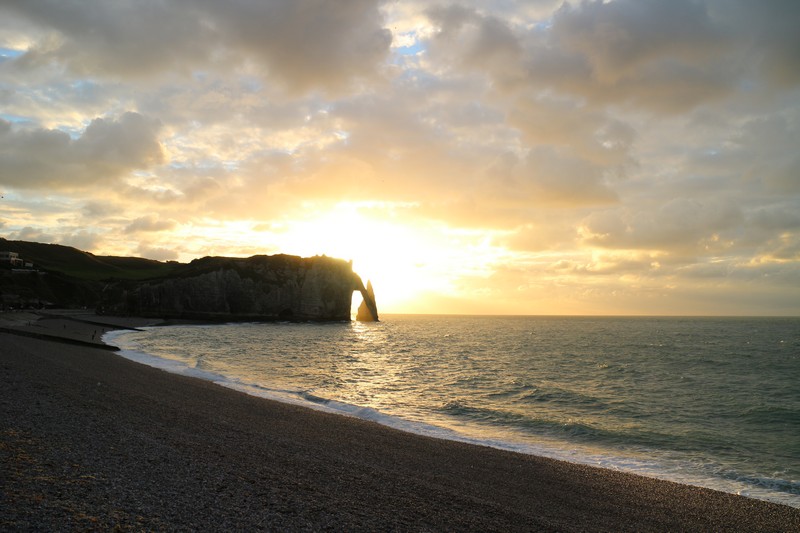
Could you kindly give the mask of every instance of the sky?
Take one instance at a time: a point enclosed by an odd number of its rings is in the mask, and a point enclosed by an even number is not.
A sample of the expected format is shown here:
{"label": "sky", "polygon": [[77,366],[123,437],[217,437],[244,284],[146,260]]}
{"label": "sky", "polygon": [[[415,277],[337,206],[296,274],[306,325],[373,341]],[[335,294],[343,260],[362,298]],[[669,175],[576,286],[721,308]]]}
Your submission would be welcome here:
{"label": "sky", "polygon": [[297,0],[1,0],[0,13],[0,236],[10,239],[63,244],[93,253],[187,262],[206,255],[247,257],[258,254],[325,255],[353,260],[354,270],[373,283],[380,312],[413,313],[635,315],[800,315],[800,21],[800,2],[788,0],[435,1]]}

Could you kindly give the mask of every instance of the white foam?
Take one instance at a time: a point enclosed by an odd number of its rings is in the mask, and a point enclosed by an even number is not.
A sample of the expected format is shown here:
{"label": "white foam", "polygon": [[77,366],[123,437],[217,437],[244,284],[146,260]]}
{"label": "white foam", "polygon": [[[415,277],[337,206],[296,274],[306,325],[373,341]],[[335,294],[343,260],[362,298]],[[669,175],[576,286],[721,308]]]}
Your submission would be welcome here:
{"label": "white foam", "polygon": [[[118,354],[127,359],[172,373],[194,377],[209,381],[222,382],[228,379],[223,375],[199,369],[195,367],[191,367],[181,362],[173,360],[158,357],[129,347],[123,342]],[[129,334],[129,331],[121,330],[116,330],[105,334],[102,338],[103,342],[107,344],[114,345],[115,341],[124,334]]]}

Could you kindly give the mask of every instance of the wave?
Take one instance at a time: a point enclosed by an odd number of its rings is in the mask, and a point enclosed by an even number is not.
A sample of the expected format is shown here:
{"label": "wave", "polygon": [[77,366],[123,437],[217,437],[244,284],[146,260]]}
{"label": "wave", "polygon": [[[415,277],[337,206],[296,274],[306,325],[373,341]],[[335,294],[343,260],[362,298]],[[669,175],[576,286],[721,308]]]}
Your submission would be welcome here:
{"label": "wave", "polygon": [[445,403],[437,410],[442,414],[474,424],[497,426],[515,431],[521,431],[533,436],[547,436],[568,439],[578,438],[587,443],[598,444],[605,442],[611,444],[617,444],[629,442],[633,439],[642,440],[641,444],[645,444],[669,440],[669,436],[661,434],[652,433],[645,439],[635,439],[636,431],[614,430],[603,428],[584,420],[569,419],[563,420],[545,417],[535,417],[503,409],[470,405],[465,399],[455,399]]}
{"label": "wave", "polygon": [[[786,448],[786,439],[797,427],[793,409],[772,408],[773,398],[744,412],[737,403],[718,403],[714,396],[705,395],[706,402],[670,400],[686,391],[667,387],[661,377],[671,368],[662,360],[631,363],[630,372],[636,372],[636,388],[627,387],[629,377],[615,384],[609,373],[625,362],[604,363],[609,356],[537,359],[535,368],[527,353],[511,359],[503,355],[482,355],[464,364],[447,359],[448,353],[426,343],[412,350],[405,340],[373,345],[343,327],[332,335],[330,328],[261,325],[245,332],[235,328],[215,330],[213,335],[202,332],[202,343],[192,331],[177,332],[164,328],[146,338],[137,332],[127,346],[121,338],[122,355],[151,366],[215,382],[252,395],[367,420],[413,433],[609,468],[776,501],[800,508],[798,481],[792,480],[797,454]],[[203,347],[174,355],[175,361],[137,352],[135,342],[154,347],[152,352],[169,354],[182,345]],[[772,453],[769,461],[748,462],[750,457],[759,457],[753,439],[770,445],[765,449],[786,451],[785,459]],[[753,421],[750,439],[729,438],[742,421]],[[714,415],[714,424],[696,424],[710,413]],[[652,379],[645,375],[648,368],[657,372]],[[764,426],[778,430],[763,434]],[[698,380],[708,380],[710,376],[696,375]],[[379,402],[370,402],[374,391]],[[583,369],[597,367],[594,374]],[[269,353],[260,347],[269,344]]]}

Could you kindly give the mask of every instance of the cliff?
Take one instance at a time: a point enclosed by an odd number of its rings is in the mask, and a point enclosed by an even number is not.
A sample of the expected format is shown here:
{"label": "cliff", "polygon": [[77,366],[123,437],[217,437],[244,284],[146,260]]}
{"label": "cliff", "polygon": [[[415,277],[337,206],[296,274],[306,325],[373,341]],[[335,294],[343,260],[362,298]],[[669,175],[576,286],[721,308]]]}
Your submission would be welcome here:
{"label": "cliff", "polygon": [[350,320],[352,294],[356,289],[364,294],[362,281],[352,270],[352,264],[343,260],[319,256],[308,258],[285,255],[266,256],[260,255],[245,259],[216,257],[208,257],[196,260],[175,270],[169,277],[143,281],[109,284],[106,288],[98,311],[104,313],[169,318],[221,320]]}
{"label": "cliff", "polygon": [[22,241],[11,241],[0,238],[0,251],[16,253],[33,267],[26,269],[15,268],[11,263],[0,261],[0,310],[9,309],[51,307],[72,307],[97,308],[98,313],[209,320],[350,320],[352,293],[358,290],[367,302],[373,317],[377,318],[374,296],[368,292],[359,276],[353,272],[351,262],[324,256],[305,258],[290,255],[256,256],[244,258],[206,257],[187,264],[128,257],[98,256],[66,246]]}

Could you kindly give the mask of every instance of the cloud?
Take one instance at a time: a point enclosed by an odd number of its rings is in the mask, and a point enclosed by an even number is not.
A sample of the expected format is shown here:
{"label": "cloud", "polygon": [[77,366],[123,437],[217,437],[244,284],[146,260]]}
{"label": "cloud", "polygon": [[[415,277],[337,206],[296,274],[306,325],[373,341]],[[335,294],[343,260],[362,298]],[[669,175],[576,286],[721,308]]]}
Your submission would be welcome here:
{"label": "cloud", "polygon": [[784,202],[780,202],[775,204],[760,206],[751,213],[750,219],[754,227],[768,231],[800,230],[800,211],[794,203]]}
{"label": "cloud", "polygon": [[755,64],[768,83],[779,88],[791,88],[800,83],[800,36],[797,31],[797,25],[800,21],[800,5],[792,0],[771,0],[755,3],[744,0],[712,0],[707,3],[711,12],[722,27],[728,28],[746,48],[747,60]]}
{"label": "cloud", "polygon": [[594,0],[577,5],[565,4],[555,15],[552,29],[553,49],[573,56],[572,61],[583,66],[566,73],[559,73],[550,80],[557,86],[598,103],[622,103],[662,113],[682,112],[700,105],[732,97],[742,89],[742,80],[759,80],[759,73],[753,71],[752,65],[767,73],[766,82],[771,85],[791,86],[800,81],[800,40],[793,29],[800,20],[800,11],[795,3],[776,1],[760,3],[680,0],[672,2],[653,0],[620,0],[605,2]]}
{"label": "cloud", "polygon": [[440,29],[433,39],[435,59],[444,65],[448,60],[463,68],[489,71],[497,76],[508,76],[521,63],[523,51],[520,41],[506,22],[489,15],[484,15],[473,9],[456,5],[450,5],[446,7],[438,6],[428,9],[428,16]]}
{"label": "cloud", "polygon": [[593,164],[566,151],[545,146],[541,146],[530,150],[525,159],[511,169],[511,179],[505,187],[505,195],[516,202],[530,202],[543,206],[573,207],[583,205],[601,205],[617,202],[617,196],[609,185],[603,167]]}
{"label": "cloud", "polygon": [[18,61],[34,66],[52,62],[63,64],[76,76],[101,76],[134,79],[138,77],[180,73],[187,77],[197,70],[226,69],[231,65],[241,69],[253,68],[261,75],[284,82],[289,89],[303,91],[315,88],[339,89],[357,77],[372,77],[378,64],[389,50],[392,35],[384,28],[378,2],[371,0],[356,0],[344,3],[331,0],[316,0],[308,2],[239,0],[223,4],[208,0],[163,2],[122,0],[114,2],[67,3],[52,0],[39,2],[13,2],[5,6],[18,16],[46,30]]}
{"label": "cloud", "polygon": [[573,215],[565,213],[560,209],[551,209],[541,212],[528,213],[524,224],[516,226],[506,235],[497,239],[497,243],[507,249],[526,253],[535,252],[542,252],[562,250],[573,250],[578,237],[574,224]]}
{"label": "cloud", "polygon": [[[800,260],[800,235],[783,232],[758,247],[761,255],[755,258],[755,263],[769,263],[773,262],[789,264]],[[792,268],[785,268],[786,271],[792,271]],[[796,270],[793,274],[797,275]]]}
{"label": "cloud", "polygon": [[388,51],[391,43],[391,33],[382,27],[383,22],[376,0],[359,0],[343,3],[332,0],[319,0],[301,3],[285,0],[269,2],[249,2],[245,9],[231,10],[217,2],[208,2],[219,25],[232,42],[237,42],[254,57],[261,59],[268,69],[268,75],[274,73],[285,79],[290,86],[303,89],[321,85],[327,88],[340,86],[351,78],[372,74],[372,70]]}
{"label": "cloud", "polygon": [[781,194],[792,193],[800,193],[800,157],[795,148],[794,140],[800,137],[800,125],[789,121],[783,116],[768,116],[749,121],[744,126],[740,135],[736,140],[739,150],[750,155],[746,164],[744,176],[747,180],[760,183],[769,191]]}
{"label": "cloud", "polygon": [[751,63],[765,72],[771,85],[794,86],[800,79],[799,41],[793,24],[800,20],[797,6],[788,2],[769,2],[756,5],[748,2],[628,0],[603,1],[593,0],[579,3],[564,3],[553,15],[549,24],[539,25],[521,24],[511,19],[501,19],[467,7],[432,8],[427,13],[438,29],[430,43],[432,57],[440,62],[469,71],[484,73],[499,90],[533,94],[548,90],[575,97],[597,106],[615,104],[658,113],[675,114],[734,96],[741,88],[742,79],[758,80],[758,73],[752,71]]}
{"label": "cloud", "polygon": [[552,32],[561,49],[578,54],[586,61],[592,79],[602,85],[614,85],[664,61],[680,63],[687,66],[701,64],[724,46],[726,36],[713,23],[705,7],[700,3],[689,0],[674,0],[667,2],[656,0],[620,0],[605,2],[595,0],[582,2],[577,8],[566,2],[555,15]]}
{"label": "cloud", "polygon": [[90,201],[83,206],[82,211],[85,216],[92,218],[97,217],[102,218],[114,214],[119,210],[119,206],[113,205],[106,201],[102,202],[98,201]]}
{"label": "cloud", "polygon": [[124,228],[124,233],[156,232],[168,231],[175,228],[176,222],[172,220],[160,220],[156,217],[151,215],[149,216],[140,217],[134,220]]}
{"label": "cloud", "polygon": [[53,235],[45,232],[38,228],[27,226],[20,229],[19,231],[11,232],[9,238],[11,240],[15,240],[32,241],[44,243],[53,243],[57,242],[57,238]]}
{"label": "cloud", "polygon": [[586,218],[583,229],[584,241],[588,245],[610,248],[635,249],[697,252],[728,235],[735,233],[744,221],[742,213],[736,206],[726,202],[707,199],[703,201],[686,198],[676,198],[663,204],[655,211],[639,210],[595,212]]}
{"label": "cloud", "polygon": [[140,244],[137,250],[140,257],[161,261],[173,261],[178,259],[178,252],[174,249],[170,249],[151,246]]}
{"label": "cloud", "polygon": [[613,118],[606,113],[586,108],[570,101],[526,98],[517,101],[508,117],[508,123],[522,132],[526,143],[530,146],[549,145],[566,149],[591,163],[608,167],[623,165],[629,159],[629,151],[635,137],[635,130],[624,122]]}
{"label": "cloud", "polygon": [[82,230],[75,233],[66,235],[60,238],[59,244],[74,247],[80,250],[93,250],[100,246],[102,242],[101,236],[86,230]]}
{"label": "cloud", "polygon": [[0,184],[22,189],[54,188],[67,190],[84,188],[91,185],[102,183],[110,184],[134,169],[144,169],[163,161],[163,154],[156,136],[160,127],[158,122],[136,113],[128,112],[116,120],[99,118],[93,120],[77,139],[72,139],[68,133],[53,129],[20,130],[7,121],[0,120]]}

